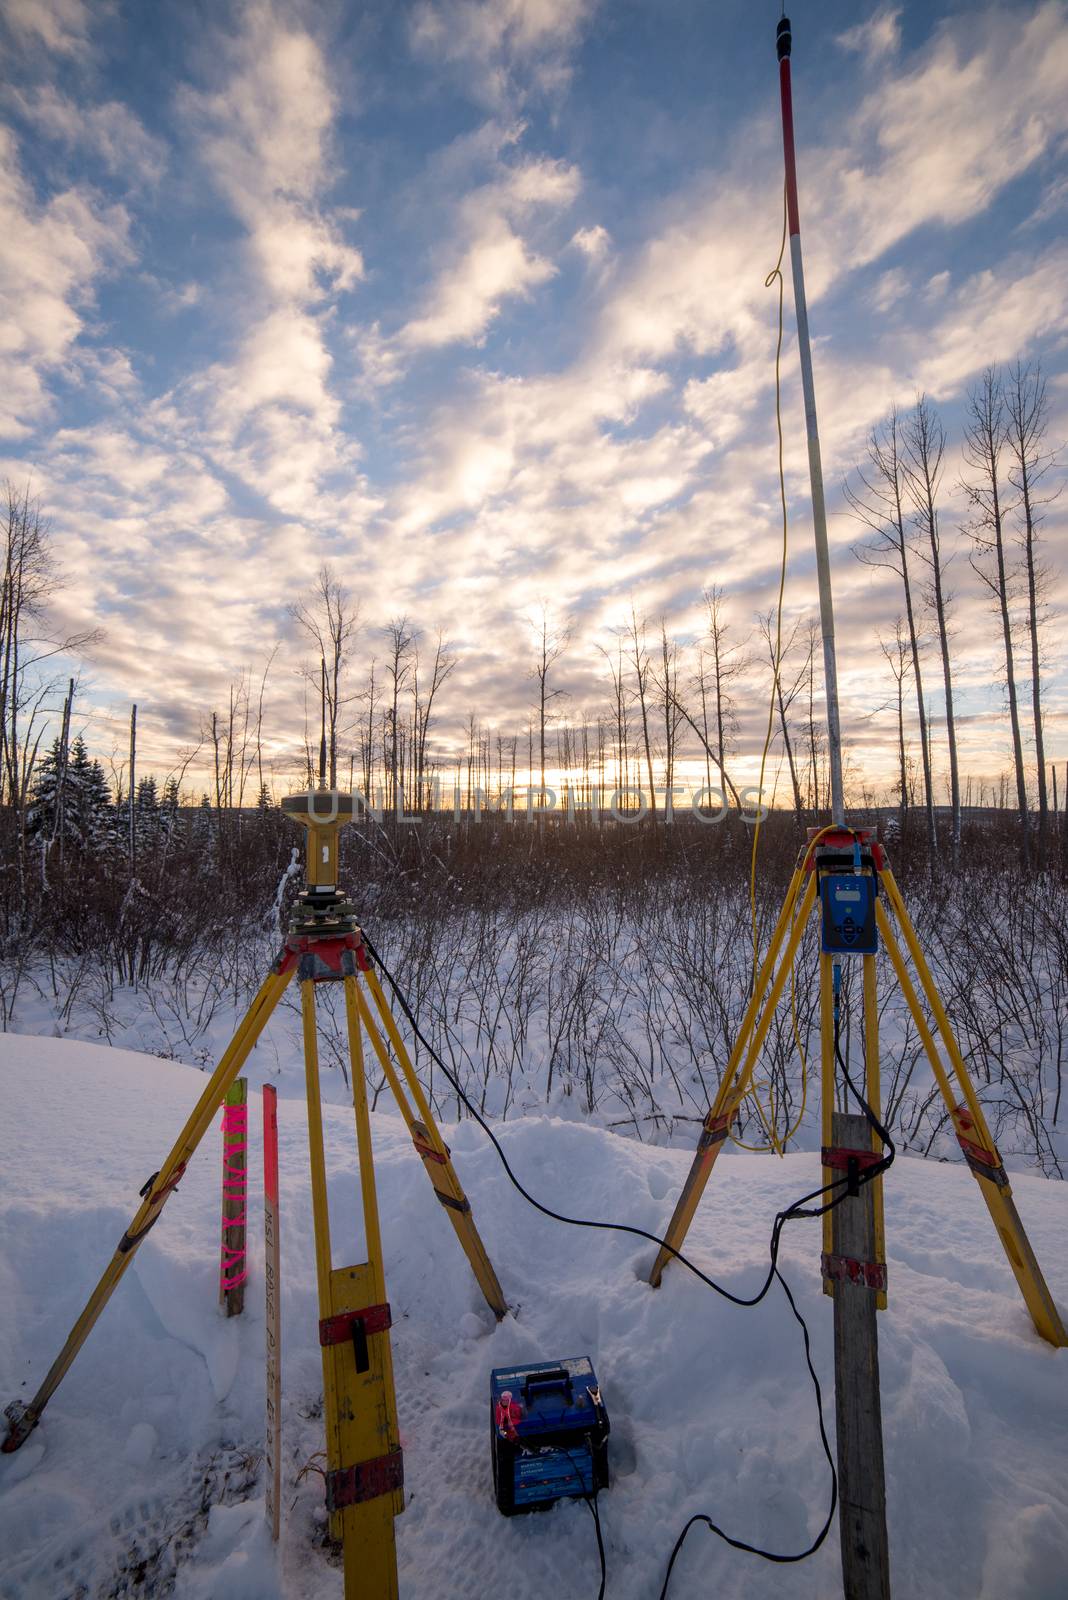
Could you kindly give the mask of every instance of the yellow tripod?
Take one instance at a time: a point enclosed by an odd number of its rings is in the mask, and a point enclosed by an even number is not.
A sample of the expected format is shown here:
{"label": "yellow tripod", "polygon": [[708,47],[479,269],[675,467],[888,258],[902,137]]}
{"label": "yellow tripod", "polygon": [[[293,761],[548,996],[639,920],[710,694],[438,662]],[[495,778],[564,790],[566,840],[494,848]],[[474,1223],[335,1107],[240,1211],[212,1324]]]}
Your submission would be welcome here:
{"label": "yellow tripod", "polygon": [[[369,1039],[439,1200],[444,1208],[490,1308],[499,1319],[508,1309],[450,1158],[357,927],[354,909],[337,890],[338,833],[352,818],[352,796],[324,789],[283,800],[283,809],[307,828],[307,886],[298,900],[285,943],[165,1161],[141,1190],[142,1204],[60,1352],[30,1403],[9,1405],[3,1452],[15,1451],[30,1435],[186,1167],[293,976],[300,982],[308,1116],[311,1180],[323,1368],[327,1466],[326,1491],[331,1534],[343,1542],[345,1600],[394,1600],[398,1592],[393,1518],[403,1510],[403,1475],[389,1337],[391,1318],[386,1294],[363,1056],[363,1035]],[[344,991],[367,1262],[335,1270],[331,1248],[319,1076],[315,988],[322,982],[341,982]]]}
{"label": "yellow tripod", "polygon": [[[664,1239],[675,1251],[680,1250],[731,1124],[750,1085],[756,1063],[818,895],[820,874],[852,866],[855,843],[862,848],[862,875],[876,880],[875,919],[879,934],[917,1028],[964,1157],[974,1175],[1038,1333],[1054,1346],[1068,1346],[1068,1336],[1020,1219],[1005,1170],[934,981],[886,857],[870,830],[829,829],[812,830],[799,858],[718,1091],[704,1121],[695,1156]],[[835,1100],[834,1006],[831,954],[820,952],[821,1120],[824,1185],[834,1183],[850,1159],[863,1163],[881,1154],[874,1130],[870,1135],[871,1152],[835,1151],[831,1131]],[[832,1214],[825,1213],[822,1266],[825,1293],[833,1294],[836,1279],[857,1276],[876,1292],[878,1306],[886,1306],[886,1275],[881,1176],[874,1180],[876,1259],[872,1262],[841,1261],[832,1254]],[[861,956],[866,1097],[877,1119],[880,1115],[879,1042],[875,955]],[[931,1014],[925,1015],[887,908],[892,911]],[[657,1288],[672,1251],[660,1248],[649,1281]]]}

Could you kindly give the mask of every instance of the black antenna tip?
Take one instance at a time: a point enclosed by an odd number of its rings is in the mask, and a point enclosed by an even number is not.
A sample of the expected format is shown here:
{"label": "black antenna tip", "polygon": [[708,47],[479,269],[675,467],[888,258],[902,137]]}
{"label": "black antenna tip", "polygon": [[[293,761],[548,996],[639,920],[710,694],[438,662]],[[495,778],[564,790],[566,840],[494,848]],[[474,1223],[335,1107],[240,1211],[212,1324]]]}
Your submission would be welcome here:
{"label": "black antenna tip", "polygon": [[785,58],[789,58],[791,53],[791,27],[789,18],[784,15],[777,25],[776,40],[777,57],[780,62]]}

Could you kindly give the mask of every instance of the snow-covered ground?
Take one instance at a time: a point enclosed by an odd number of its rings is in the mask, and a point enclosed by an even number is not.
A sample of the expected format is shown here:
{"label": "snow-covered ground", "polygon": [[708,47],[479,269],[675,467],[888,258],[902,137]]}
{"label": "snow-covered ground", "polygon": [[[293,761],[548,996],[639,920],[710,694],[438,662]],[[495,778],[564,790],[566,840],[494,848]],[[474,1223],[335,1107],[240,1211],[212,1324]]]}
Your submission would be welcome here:
{"label": "snow-covered ground", "polygon": [[[738,1537],[785,1552],[805,1546],[823,1519],[830,1491],[798,1329],[777,1289],[757,1310],[733,1309],[676,1266],[656,1293],[644,1281],[653,1250],[625,1237],[567,1229],[536,1215],[510,1186],[486,1137],[470,1121],[444,1131],[515,1316],[494,1324],[398,1119],[379,1110],[374,1129],[408,1505],[396,1526],[404,1597],[595,1600],[599,1574],[592,1519],[580,1503],[531,1519],[504,1520],[493,1503],[488,1442],[488,1370],[497,1365],[591,1354],[612,1420],[612,1487],[602,1498],[610,1600],[656,1600],[673,1540],[688,1516],[701,1509]],[[27,1445],[0,1461],[1,1600],[97,1600],[97,1596],[177,1596],[184,1600],[322,1600],[341,1595],[341,1570],[322,1542],[322,1482],[313,1469],[322,1446],[321,1385],[304,1106],[291,1096],[281,1100],[284,1524],[277,1553],[263,1526],[263,1377],[262,1232],[252,1228],[252,1277],[244,1317],[226,1322],[217,1309],[220,1137],[209,1136]],[[1068,1590],[1068,1351],[1054,1351],[1036,1337],[968,1170],[902,1157],[886,1180],[890,1307],[879,1319],[893,1593],[897,1599],[1063,1600]],[[0,1035],[0,1116],[5,1133],[0,1201],[0,1404],[34,1392],[205,1081],[194,1068],[80,1041]],[[511,1164],[536,1194],[567,1210],[663,1230],[690,1160],[685,1150],[652,1147],[585,1123],[530,1114],[500,1128]],[[817,1156],[753,1157],[730,1150],[720,1163],[688,1240],[692,1255],[737,1293],[762,1281],[774,1210],[818,1182]],[[820,1600],[842,1594],[836,1530],[811,1561],[784,1569],[731,1550],[698,1527],[674,1569],[670,1599]],[[781,1260],[811,1332],[832,1425],[831,1307],[818,1282],[819,1223],[799,1222],[788,1228]],[[1013,1178],[1018,1205],[1056,1297],[1068,1302],[1068,1188],[1033,1177]],[[335,1103],[324,1110],[336,1265],[362,1259],[351,1111]],[[261,1216],[258,1083],[278,1072],[278,1045],[261,1044],[250,1066],[251,1217]]]}

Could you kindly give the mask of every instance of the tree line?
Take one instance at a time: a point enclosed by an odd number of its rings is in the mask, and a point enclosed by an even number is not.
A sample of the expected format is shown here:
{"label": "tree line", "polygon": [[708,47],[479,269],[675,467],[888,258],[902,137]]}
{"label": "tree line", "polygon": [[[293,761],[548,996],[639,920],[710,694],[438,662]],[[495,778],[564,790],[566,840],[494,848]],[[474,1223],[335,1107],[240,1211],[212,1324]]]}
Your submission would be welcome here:
{"label": "tree line", "polygon": [[[393,617],[368,640],[356,595],[329,564],[290,609],[293,628],[307,649],[302,752],[281,774],[265,751],[268,697],[279,648],[230,687],[227,703],[204,716],[199,743],[162,782],[138,770],[136,707],[132,708],[129,753],[106,773],[74,729],[76,682],[68,682],[57,734],[44,746],[60,689],[47,673],[53,658],[86,649],[97,635],[57,636],[47,628],[47,601],[58,580],[42,512],[28,490],[8,485],[0,614],[0,768],[16,874],[25,878],[27,840],[45,849],[124,849],[131,859],[174,830],[181,809],[196,806],[205,839],[233,831],[235,814],[270,807],[275,785],[316,782],[321,767],[330,783],[357,789],[387,811],[424,812],[444,802],[470,810],[484,794],[497,800],[524,787],[538,810],[549,806],[549,779],[565,775],[569,804],[580,814],[613,792],[635,808],[639,792],[652,824],[669,819],[682,758],[697,764],[708,804],[745,808],[738,774],[741,694],[762,677],[774,724],[773,761],[798,825],[827,812],[829,788],[818,679],[819,633],[815,618],[799,618],[780,633],[769,611],[747,633],[732,616],[726,591],[715,583],[703,592],[703,627],[683,641],[635,606],[601,651],[605,688],[601,706],[574,714],[563,687],[575,622],[543,604],[527,635],[529,711],[518,728],[489,725],[469,711],[462,741],[452,746],[438,736],[438,720],[460,656],[442,631],[427,635],[407,614]],[[845,479],[845,501],[866,532],[854,547],[859,560],[895,573],[903,605],[892,635],[877,639],[892,687],[898,770],[893,790],[904,832],[913,809],[921,809],[929,852],[940,847],[932,679],[944,708],[951,858],[959,854],[962,806],[971,786],[960,770],[950,565],[962,543],[998,623],[1021,857],[1025,866],[1048,863],[1059,804],[1056,773],[1046,776],[1042,644],[1049,576],[1041,540],[1042,521],[1058,492],[1046,387],[1039,365],[1017,361],[1004,371],[989,367],[969,392],[959,479],[947,485],[947,435],[934,403],[922,394],[905,414],[894,407],[868,437],[865,459]],[[852,799],[870,804],[876,795],[854,771]],[[944,515],[952,494],[962,508],[959,530]]]}

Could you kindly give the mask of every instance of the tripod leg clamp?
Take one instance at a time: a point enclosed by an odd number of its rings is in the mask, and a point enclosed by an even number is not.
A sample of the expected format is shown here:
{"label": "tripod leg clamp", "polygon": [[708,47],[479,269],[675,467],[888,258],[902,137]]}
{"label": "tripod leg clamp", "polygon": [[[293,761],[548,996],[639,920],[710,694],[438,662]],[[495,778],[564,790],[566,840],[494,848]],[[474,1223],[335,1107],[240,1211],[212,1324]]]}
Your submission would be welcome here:
{"label": "tripod leg clamp", "polygon": [[[155,1212],[137,1233],[132,1235],[128,1229],[123,1235],[117,1247],[118,1253],[125,1254],[137,1247],[159,1218],[164,1202],[175,1189],[185,1173],[186,1163],[179,1164],[171,1178],[155,1197],[157,1208]],[[155,1172],[147,1181],[139,1192],[141,1198],[148,1199],[159,1176],[159,1172]]]}
{"label": "tripod leg clamp", "polygon": [[391,1309],[388,1302],[358,1310],[341,1313],[319,1321],[319,1344],[324,1347],[343,1343],[352,1338],[357,1372],[369,1371],[370,1361],[367,1340],[370,1335],[386,1331],[392,1326]]}
{"label": "tripod leg clamp", "polygon": [[999,1189],[1010,1189],[1010,1184],[1000,1155],[995,1146],[991,1148],[976,1142],[967,1136],[974,1132],[979,1133],[967,1104],[959,1104],[950,1108],[958,1143],[966,1161],[975,1176],[994,1183]]}
{"label": "tripod leg clamp", "polygon": [[326,1474],[326,1507],[330,1514],[402,1489],[404,1481],[402,1450],[398,1448],[389,1454]]}
{"label": "tripod leg clamp", "polygon": [[413,1123],[411,1129],[411,1135],[414,1146],[421,1158],[441,1164],[447,1163],[451,1153],[446,1145],[443,1153],[434,1148],[430,1141],[430,1134],[424,1125],[420,1123]]}
{"label": "tripod leg clamp", "polygon": [[698,1153],[702,1153],[725,1140],[728,1135],[729,1126],[733,1112],[728,1113],[706,1121],[698,1141],[697,1149]]}

